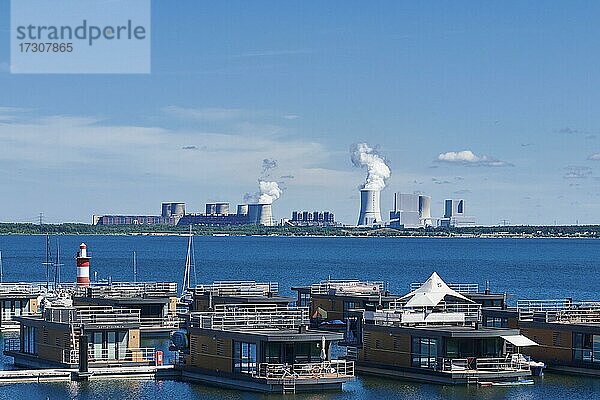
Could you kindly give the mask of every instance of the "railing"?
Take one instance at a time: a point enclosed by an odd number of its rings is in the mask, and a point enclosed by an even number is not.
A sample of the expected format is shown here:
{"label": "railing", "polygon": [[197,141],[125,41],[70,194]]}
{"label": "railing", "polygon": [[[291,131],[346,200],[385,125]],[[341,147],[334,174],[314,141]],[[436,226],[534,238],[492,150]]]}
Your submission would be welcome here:
{"label": "railing", "polygon": [[446,372],[467,372],[471,373],[476,372],[507,372],[530,371],[530,365],[524,357],[520,357],[520,354],[515,354],[513,355],[508,355],[503,358],[456,358],[452,359],[446,358],[442,358],[439,366],[441,371]]}
{"label": "railing", "polygon": [[28,295],[33,294],[39,294],[47,292],[45,284],[39,283],[34,283],[16,282],[14,283],[0,283],[0,294],[4,295],[9,294],[24,294]]}
{"label": "railing", "polygon": [[74,289],[74,296],[89,296],[93,298],[102,297],[172,297],[177,296],[177,283],[171,282],[113,282],[108,284],[96,283],[88,287],[78,287]]}
{"label": "railing", "polygon": [[141,318],[141,328],[154,328],[158,327],[163,328],[179,328],[181,321],[180,317],[174,316],[168,316],[161,318],[144,318],[146,317]]}
{"label": "railing", "polygon": [[6,311],[2,312],[2,326],[6,323],[12,321],[13,317],[26,316],[38,316],[41,314],[39,313],[28,311],[23,311],[19,310],[21,311]]}
{"label": "railing", "polygon": [[11,337],[13,338],[5,338],[4,340],[3,347],[4,351],[12,351],[16,352],[20,351],[20,338],[16,337]]}
{"label": "railing", "polygon": [[[473,283],[447,283],[448,287],[453,290],[460,293],[479,293],[479,284]],[[410,284],[410,290],[411,292],[420,288],[425,282],[414,282]]]}
{"label": "railing", "polygon": [[356,294],[354,295],[378,294],[385,291],[385,283],[382,281],[368,282],[370,281],[348,280],[326,280],[310,286],[311,294],[328,294],[333,291],[337,294]]}
{"label": "railing", "polygon": [[72,324],[110,324],[141,323],[140,313],[140,309],[123,309],[108,307],[87,307],[85,308],[47,308],[44,314],[45,320],[51,322],[67,323]]}
{"label": "railing", "polygon": [[309,312],[307,307],[296,308],[273,305],[216,305],[214,312],[204,312],[192,313],[190,317],[190,326],[208,329],[217,329],[221,330],[236,329],[294,329],[309,323]]}
{"label": "railing", "polygon": [[378,325],[398,325],[407,324],[426,325],[456,323],[463,324],[469,322],[480,322],[482,318],[481,315],[481,305],[474,303],[448,304],[443,302],[432,308],[420,307],[407,307],[401,302],[395,301],[390,303],[388,309],[372,312],[365,312],[365,318],[370,317]]}
{"label": "railing", "polygon": [[300,379],[315,379],[338,378],[354,378],[354,362],[343,360],[333,360],[316,363],[294,364],[293,365],[283,364],[275,364],[263,363],[259,364],[254,376],[258,378],[264,378],[269,380]]}
{"label": "railing", "polygon": [[[144,363],[151,363],[155,361],[155,348],[129,348],[121,350],[101,348],[103,349],[94,349],[94,345],[90,343],[88,350],[88,362],[104,363],[119,362]],[[63,353],[63,362],[70,364],[79,364],[79,349],[65,349]]]}
{"label": "railing", "polygon": [[210,293],[217,296],[261,297],[259,296],[278,295],[278,282],[272,282],[258,283],[254,281],[217,281],[213,283],[205,285],[199,285],[192,289],[197,294]]}
{"label": "railing", "polygon": [[517,309],[520,321],[525,321],[542,320],[546,322],[596,323],[600,322],[600,302],[594,301],[574,301],[570,299],[564,299],[560,300],[519,300],[517,303]]}

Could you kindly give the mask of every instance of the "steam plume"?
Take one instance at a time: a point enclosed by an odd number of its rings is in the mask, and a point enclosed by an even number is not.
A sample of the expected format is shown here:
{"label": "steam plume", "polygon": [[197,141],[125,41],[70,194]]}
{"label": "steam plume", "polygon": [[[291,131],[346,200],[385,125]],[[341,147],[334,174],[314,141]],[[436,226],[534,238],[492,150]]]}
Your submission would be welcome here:
{"label": "steam plume", "polygon": [[365,183],[362,186],[363,189],[378,190],[385,188],[385,180],[389,178],[391,174],[391,171],[384,158],[380,156],[377,152],[366,143],[358,143],[353,146],[351,150],[351,160],[355,167],[367,167],[367,175]]}

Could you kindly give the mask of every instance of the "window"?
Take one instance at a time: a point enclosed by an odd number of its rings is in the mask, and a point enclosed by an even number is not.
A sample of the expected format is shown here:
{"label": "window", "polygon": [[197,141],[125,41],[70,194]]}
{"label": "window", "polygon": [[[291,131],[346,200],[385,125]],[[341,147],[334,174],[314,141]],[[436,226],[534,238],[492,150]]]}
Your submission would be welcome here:
{"label": "window", "polygon": [[37,331],[35,327],[29,326],[24,326],[23,331],[23,352],[30,354],[37,354],[38,349],[37,346]]}
{"label": "window", "polygon": [[265,362],[272,364],[277,364],[281,363],[281,347],[280,343],[268,342],[265,345]]}
{"label": "window", "polygon": [[241,342],[234,341],[234,372],[248,373],[252,373],[256,371],[257,364],[256,345],[255,343],[251,343]]}
{"label": "window", "polygon": [[508,319],[506,318],[494,317],[484,317],[483,325],[486,327],[503,328],[507,328],[508,326]]}
{"label": "window", "polygon": [[574,361],[587,362],[600,362],[600,335],[596,335],[585,333],[573,333],[573,357]]}
{"label": "window", "polygon": [[412,356],[412,367],[436,369],[437,367],[437,354],[438,340],[429,338],[413,337],[411,350]]}

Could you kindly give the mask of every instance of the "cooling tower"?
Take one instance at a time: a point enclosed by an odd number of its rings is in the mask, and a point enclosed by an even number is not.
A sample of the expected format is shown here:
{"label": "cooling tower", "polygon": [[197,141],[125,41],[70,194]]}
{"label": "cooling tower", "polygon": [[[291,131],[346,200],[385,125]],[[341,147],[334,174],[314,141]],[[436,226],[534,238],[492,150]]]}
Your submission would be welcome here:
{"label": "cooling tower", "polygon": [[185,215],[185,203],[177,202],[170,204],[170,211],[172,216],[181,216]]}
{"label": "cooling tower", "polygon": [[237,205],[237,215],[239,216],[248,214],[248,208],[249,208],[248,204],[239,204],[241,205]]}
{"label": "cooling tower", "polygon": [[229,203],[216,203],[216,214],[219,215],[228,215],[229,213]]}
{"label": "cooling tower", "polygon": [[375,224],[383,223],[380,210],[380,191],[367,189],[361,189],[361,203],[360,212],[358,220],[358,226],[371,226]]}
{"label": "cooling tower", "polygon": [[166,218],[170,217],[172,213],[171,210],[171,203],[162,203],[162,209],[161,216],[165,218]]}
{"label": "cooling tower", "polygon": [[206,215],[215,215],[216,213],[216,204],[214,203],[206,203],[205,212]]}
{"label": "cooling tower", "polygon": [[427,220],[431,220],[431,210],[430,212],[431,197],[422,195],[420,195],[419,198],[419,211],[421,215],[421,219]]}
{"label": "cooling tower", "polygon": [[273,226],[272,213],[272,204],[249,204],[248,207],[248,223],[252,224],[268,226]]}

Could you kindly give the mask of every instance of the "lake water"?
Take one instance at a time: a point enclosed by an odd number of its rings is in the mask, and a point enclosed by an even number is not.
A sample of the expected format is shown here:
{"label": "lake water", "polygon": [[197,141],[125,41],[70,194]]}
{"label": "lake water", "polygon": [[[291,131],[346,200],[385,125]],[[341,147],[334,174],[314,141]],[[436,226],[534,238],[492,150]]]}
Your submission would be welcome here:
{"label": "lake water", "polygon": [[[387,281],[393,293],[406,293],[411,282],[423,281],[436,270],[446,282],[483,284],[489,280],[493,291],[509,294],[509,302],[521,298],[572,298],[582,300],[599,299],[597,266],[600,259],[600,240],[580,239],[479,239],[445,238],[319,238],[271,237],[195,237],[196,275],[199,283],[207,283],[217,280],[250,280],[279,282],[280,293],[291,295],[290,286],[312,283],[330,277],[334,279],[350,278]],[[75,281],[75,254],[81,241],[85,242],[92,257],[90,274],[100,279],[133,280],[132,253],[136,252],[139,280],[181,282],[188,238],[173,236],[62,236],[51,238],[53,254],[59,239],[61,251],[62,281]],[[301,399],[463,399],[583,399],[600,398],[600,380],[547,374],[532,387],[495,388],[455,387],[410,383],[395,380],[363,377],[345,386],[342,393],[295,395]],[[176,382],[95,381],[86,383],[24,384],[0,386],[0,399],[64,399],[149,399],[164,398],[207,399],[284,398],[277,395],[266,396],[211,388],[202,385]],[[0,236],[5,281],[45,281],[45,236]]]}

